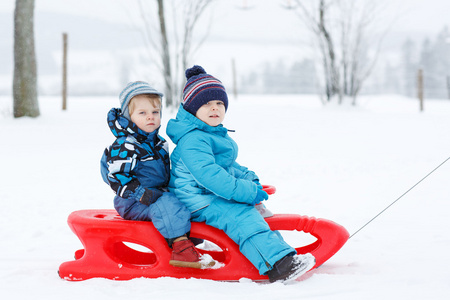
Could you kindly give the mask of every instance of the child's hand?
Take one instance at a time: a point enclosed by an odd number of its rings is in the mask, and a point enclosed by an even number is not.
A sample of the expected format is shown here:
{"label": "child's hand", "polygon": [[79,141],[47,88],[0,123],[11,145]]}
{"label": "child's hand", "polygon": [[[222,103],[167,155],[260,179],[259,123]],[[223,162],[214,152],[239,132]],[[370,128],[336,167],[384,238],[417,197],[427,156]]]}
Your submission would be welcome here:
{"label": "child's hand", "polygon": [[265,191],[261,189],[257,189],[257,194],[255,198],[252,202],[251,205],[253,205],[253,206],[263,201],[268,199],[268,195]]}

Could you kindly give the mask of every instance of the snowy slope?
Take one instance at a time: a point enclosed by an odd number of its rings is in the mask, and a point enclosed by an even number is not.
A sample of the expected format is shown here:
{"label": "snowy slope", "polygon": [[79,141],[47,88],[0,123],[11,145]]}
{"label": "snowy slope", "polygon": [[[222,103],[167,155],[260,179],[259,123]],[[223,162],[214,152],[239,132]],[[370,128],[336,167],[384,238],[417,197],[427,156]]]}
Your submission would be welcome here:
{"label": "snowy slope", "polygon": [[[113,192],[102,182],[99,172],[99,159],[104,147],[114,141],[105,121],[108,109],[118,104],[117,98],[69,98],[68,111],[62,112],[59,98],[40,98],[41,117],[14,119],[8,116],[12,106],[10,97],[0,99],[0,122],[3,140],[0,149],[2,164],[0,196],[3,212],[0,222],[0,291],[3,299],[162,299],[317,299],[431,299],[448,299],[450,295],[450,237],[449,232],[450,162],[446,163],[379,217],[349,240],[335,256],[300,282],[285,286],[281,284],[259,284],[243,280],[238,283],[220,282],[192,279],[138,279],[122,282],[99,279],[77,282],[67,282],[58,278],[57,269],[61,263],[73,259],[73,252],[82,245],[66,224],[67,215],[74,210],[93,208],[112,208]],[[266,204],[274,212],[288,212],[330,219],[345,226],[351,234],[400,196],[430,171],[450,156],[450,100],[428,100],[425,105],[425,112],[419,113],[417,101],[394,96],[362,97],[359,107],[323,107],[315,96],[243,96],[231,102],[225,124],[228,128],[237,130],[232,136],[240,146],[239,162],[256,171],[264,183],[277,186],[277,192]],[[164,124],[176,113],[165,108],[163,118]]]}

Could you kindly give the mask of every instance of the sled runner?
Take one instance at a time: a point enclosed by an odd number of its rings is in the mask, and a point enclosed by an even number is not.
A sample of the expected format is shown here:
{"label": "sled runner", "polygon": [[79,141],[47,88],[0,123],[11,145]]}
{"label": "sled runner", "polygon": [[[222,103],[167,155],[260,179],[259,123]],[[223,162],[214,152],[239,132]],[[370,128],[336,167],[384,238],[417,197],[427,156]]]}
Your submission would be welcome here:
{"label": "sled runner", "polygon": [[[248,278],[255,281],[268,280],[267,276],[260,275],[257,269],[240,253],[239,248],[223,231],[202,223],[192,222],[191,229],[191,236],[209,241],[217,245],[213,250],[199,249],[200,253],[209,255],[217,261],[219,266],[208,269],[197,269],[176,267],[169,265],[171,250],[162,236],[155,228],[151,222],[123,220],[115,210],[99,209],[101,210],[82,210],[71,213],[68,218],[68,223],[71,229],[78,237],[85,248],[75,252],[75,260],[61,263],[58,273],[61,278],[71,281],[78,281],[93,278],[106,278],[116,280],[128,280],[141,277],[150,278],[168,277],[183,278],[197,278],[224,281],[236,281],[242,278]],[[265,219],[272,230],[302,231],[310,234],[317,239],[312,244],[295,248],[298,254],[312,253],[316,259],[315,268],[321,265],[338,251],[348,239],[349,234],[345,228],[329,220],[292,214],[277,214]],[[270,186],[263,187],[270,194],[274,193],[275,188]]]}

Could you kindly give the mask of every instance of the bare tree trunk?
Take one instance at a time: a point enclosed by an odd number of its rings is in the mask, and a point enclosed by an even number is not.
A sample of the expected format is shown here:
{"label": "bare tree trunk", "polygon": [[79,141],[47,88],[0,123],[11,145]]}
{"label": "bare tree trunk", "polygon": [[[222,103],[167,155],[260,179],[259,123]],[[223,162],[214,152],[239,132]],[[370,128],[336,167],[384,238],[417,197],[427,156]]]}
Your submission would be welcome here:
{"label": "bare tree trunk", "polygon": [[14,115],[15,118],[25,116],[36,117],[40,115],[37,96],[37,79],[36,62],[34,40],[34,24],[33,20],[34,14],[34,0],[16,0],[14,19],[14,68],[13,85]]}
{"label": "bare tree trunk", "polygon": [[418,70],[417,79],[417,94],[419,99],[420,105],[420,111],[422,112],[424,109],[423,88],[423,70],[421,69]]}
{"label": "bare tree trunk", "polygon": [[232,70],[233,88],[233,94],[235,99],[237,99],[238,95],[237,88],[237,81],[236,77],[237,77],[236,71],[236,67],[235,60],[236,59],[232,58]]}
{"label": "bare tree trunk", "polygon": [[450,76],[448,76],[446,77],[447,81],[447,89],[448,97],[450,100]]}
{"label": "bare tree trunk", "polygon": [[325,89],[326,98],[327,102],[329,102],[333,96],[333,92],[331,74],[329,62],[328,57],[326,53],[326,47],[321,39],[319,43],[320,44],[320,48],[322,55],[322,63],[324,71]]}
{"label": "bare tree trunk", "polygon": [[[351,12],[348,16],[344,18],[340,18],[339,22],[341,26],[340,31],[341,29],[341,58],[342,78],[342,92],[345,96],[350,94],[350,82],[349,84],[350,78],[350,63],[351,59],[350,57],[352,54],[350,50],[351,41],[352,23],[353,16]],[[340,2],[341,11],[347,11],[346,3]],[[351,4],[350,11],[353,11],[353,4]]]}
{"label": "bare tree trunk", "polygon": [[161,54],[163,66],[163,74],[165,85],[165,102],[168,107],[173,106],[173,90],[171,70],[170,53],[169,45],[168,41],[165,21],[164,12],[164,7],[163,0],[157,0],[158,4],[158,14],[160,26],[161,38],[161,44],[162,48],[161,49],[162,53]]}
{"label": "bare tree trunk", "polygon": [[319,22],[318,26],[321,35],[325,41],[327,53],[327,57],[329,61],[329,74],[331,81],[331,96],[338,94],[339,96],[339,103],[343,99],[340,90],[340,84],[339,71],[336,66],[336,60],[335,49],[332,38],[325,25],[325,19],[326,7],[324,1],[325,0],[321,0],[319,8]]}
{"label": "bare tree trunk", "polygon": [[324,0],[320,0],[318,7],[308,9],[303,1],[297,0],[297,4],[300,10],[299,16],[312,31],[318,43],[321,55],[321,62],[324,72],[325,88],[324,86],[327,101],[330,101],[334,95],[339,94],[341,99],[341,94],[339,69],[336,65],[336,52],[332,37],[326,26],[326,13],[327,15],[329,5],[326,4]]}

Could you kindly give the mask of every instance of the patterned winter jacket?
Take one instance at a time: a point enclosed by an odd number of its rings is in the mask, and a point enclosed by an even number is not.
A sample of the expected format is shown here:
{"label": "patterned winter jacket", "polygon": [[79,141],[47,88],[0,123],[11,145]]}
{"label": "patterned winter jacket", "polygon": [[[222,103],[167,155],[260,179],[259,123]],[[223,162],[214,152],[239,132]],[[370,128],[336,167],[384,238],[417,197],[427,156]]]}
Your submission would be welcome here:
{"label": "patterned winter jacket", "polygon": [[117,196],[127,199],[131,199],[149,205],[154,202],[167,190],[170,174],[170,162],[167,143],[162,137],[158,135],[158,129],[151,133],[147,133],[139,129],[135,124],[124,117],[120,113],[120,109],[114,108],[109,111],[107,119],[110,130],[117,139],[110,147],[105,149],[104,153],[101,159],[101,172],[103,180],[113,189]]}
{"label": "patterned winter jacket", "polygon": [[243,203],[251,203],[256,197],[259,180],[255,173],[240,165],[236,161],[238,153],[238,147],[234,140],[228,135],[228,130],[221,125],[214,127],[208,125],[188,112],[180,105],[176,118],[169,121],[167,128],[167,133],[176,146],[171,155],[172,166],[169,187],[170,191],[174,193],[180,201],[184,203],[192,213],[207,206],[218,197]]}

